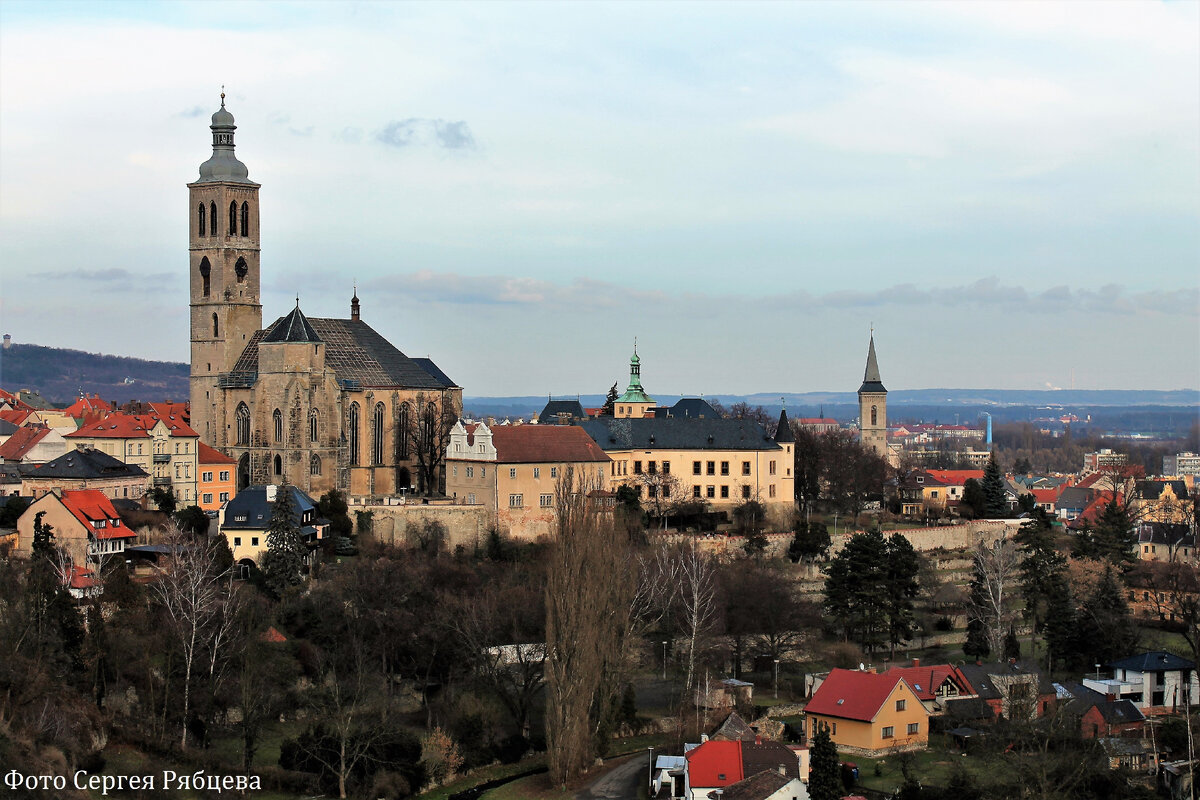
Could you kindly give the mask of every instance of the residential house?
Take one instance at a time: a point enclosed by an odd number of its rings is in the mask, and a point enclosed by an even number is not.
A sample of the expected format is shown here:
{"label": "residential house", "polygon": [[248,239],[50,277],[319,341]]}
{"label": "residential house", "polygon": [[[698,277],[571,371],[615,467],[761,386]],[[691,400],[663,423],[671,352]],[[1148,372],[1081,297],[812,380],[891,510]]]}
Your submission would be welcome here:
{"label": "residential house", "polygon": [[63,579],[70,595],[77,601],[85,601],[100,597],[103,593],[103,583],[96,578],[94,570],[84,567],[71,565]]}
{"label": "residential house", "polygon": [[48,462],[67,452],[72,447],[60,432],[44,424],[37,423],[20,426],[0,447],[0,460],[7,463],[38,464]]}
{"label": "residential house", "polygon": [[1009,720],[1032,719],[1044,716],[1054,708],[1056,701],[1056,694],[1053,686],[1035,665],[1011,660],[1004,662],[983,663],[978,661],[961,665],[959,671],[969,684],[969,693],[981,698],[988,704],[995,715]]}
{"label": "residential house", "polygon": [[1133,772],[1155,774],[1158,770],[1159,759],[1154,741],[1138,738],[1114,737],[1116,738],[1101,738],[1100,743],[1109,758],[1109,768],[1113,770],[1123,769]]}
{"label": "residential house", "polygon": [[39,497],[56,489],[95,489],[109,497],[139,501],[147,493],[150,477],[146,471],[135,465],[127,464],[109,454],[84,446],[72,450],[44,464],[34,466],[24,471],[22,489],[22,494],[33,497]]}
{"label": "residential house", "polygon": [[451,430],[446,455],[446,494],[472,505],[483,505],[494,515],[498,526],[516,538],[530,539],[555,533],[557,514],[555,495],[559,482],[570,474],[574,481],[585,481],[590,489],[602,489],[607,486],[610,458],[580,427],[564,425],[497,425],[490,427],[484,423],[465,425],[459,420]]}
{"label": "residential house", "polygon": [[892,667],[881,674],[903,678],[931,715],[939,715],[944,709],[946,700],[971,693],[967,690],[967,682],[956,666],[945,664],[922,666],[919,659],[913,659],[912,667]]}
{"label": "residential house", "polygon": [[713,740],[705,738],[700,744],[685,744],[685,783],[683,796],[692,800],[707,800],[715,789],[723,790],[764,771],[780,774],[801,783],[800,761],[797,751],[781,743],[759,740],[754,742]]}
{"label": "residential house", "polygon": [[53,544],[66,552],[75,566],[100,565],[108,558],[121,555],[128,544],[136,540],[136,533],[125,527],[110,498],[97,489],[67,490],[55,489],[33,501],[18,520],[16,554],[28,558],[32,553],[34,526],[40,513],[42,524],[51,526],[53,530]]}
{"label": "residential house", "polygon": [[1195,535],[1190,525],[1183,523],[1144,521],[1137,526],[1138,546],[1138,558],[1145,561],[1192,562],[1196,559]]}
{"label": "residential house", "polygon": [[828,725],[831,738],[840,749],[868,756],[878,755],[891,751],[924,749],[928,742],[929,713],[919,697],[902,677],[865,671],[834,669],[816,691],[805,709],[806,733],[810,740],[822,725]]}
{"label": "residential house", "polygon": [[758,422],[748,419],[658,417],[623,419],[608,417],[583,422],[580,426],[611,459],[609,481],[611,489],[628,484],[648,505],[675,503],[679,494],[707,504],[715,511],[729,511],[750,499],[763,503],[776,526],[790,525],[795,499],[793,470],[795,441],[786,413],[782,413],[774,440]]}
{"label": "residential house", "polygon": [[217,511],[226,502],[233,498],[236,493],[236,461],[202,442],[198,442],[197,465],[199,472],[199,479],[197,485],[198,500],[196,504],[206,511]]}
{"label": "residential house", "polygon": [[245,567],[258,567],[267,549],[267,534],[278,493],[283,490],[290,491],[293,507],[293,523],[300,528],[301,535],[311,551],[328,535],[329,525],[327,520],[318,517],[315,501],[297,487],[267,485],[245,487],[219,510],[218,529],[228,542],[236,563]]}
{"label": "residential house", "polygon": [[199,435],[179,417],[137,416],[116,412],[97,422],[83,427],[67,436],[68,440],[78,445],[85,445],[109,454],[122,461],[140,467],[152,476],[152,487],[172,490],[179,506],[198,504],[198,453]]}
{"label": "residential house", "polygon": [[1180,479],[1170,480],[1138,480],[1130,497],[1130,513],[1132,518],[1140,521],[1185,524],[1191,524],[1195,515],[1195,507],[1184,480]]}
{"label": "residential house", "polygon": [[809,796],[807,786],[798,778],[788,775],[785,770],[779,768],[764,770],[726,787],[719,792],[709,793],[711,800],[807,800]]}
{"label": "residential house", "polygon": [[1174,712],[1188,704],[1193,706],[1200,702],[1200,682],[1193,662],[1165,651],[1151,651],[1126,658],[1104,665],[1113,673],[1111,678],[1084,678],[1083,685],[1102,694],[1132,701],[1144,714],[1151,715]]}
{"label": "residential house", "polygon": [[1093,500],[1097,490],[1088,487],[1072,486],[1066,486],[1060,492],[1055,503],[1055,514],[1060,520],[1068,522],[1078,518]]}
{"label": "residential house", "polygon": [[1065,711],[1078,721],[1081,738],[1100,738],[1130,735],[1140,733],[1145,725],[1145,716],[1130,699],[1119,699],[1113,694],[1104,694],[1074,682],[1064,682],[1061,686],[1064,691],[1059,693],[1059,700],[1067,699]]}

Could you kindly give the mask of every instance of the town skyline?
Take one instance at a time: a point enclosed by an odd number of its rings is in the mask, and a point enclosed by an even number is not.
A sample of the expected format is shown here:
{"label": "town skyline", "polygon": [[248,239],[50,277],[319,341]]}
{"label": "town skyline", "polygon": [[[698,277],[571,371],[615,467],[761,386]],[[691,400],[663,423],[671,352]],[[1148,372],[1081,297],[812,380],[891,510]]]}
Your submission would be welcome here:
{"label": "town skyline", "polygon": [[[227,20],[189,5],[11,4],[0,9],[0,147],[4,330],[19,341],[171,361],[187,360],[187,184],[205,156],[222,80],[238,125],[238,155],[262,189],[264,325],[300,303],[309,317],[346,317],[356,282],[365,320],[410,356],[433,354],[469,395],[601,394],[614,379],[623,388],[635,335],[649,393],[851,391],[859,380],[872,324],[887,388],[1191,389],[1200,381],[1200,298],[1195,267],[1200,245],[1200,94],[1196,5],[1099,5],[1077,14],[1068,6],[700,6],[686,19],[666,6],[504,7],[354,6],[263,4]],[[152,76],[137,68],[146,57],[159,67]],[[203,44],[212,59],[188,58]]]}

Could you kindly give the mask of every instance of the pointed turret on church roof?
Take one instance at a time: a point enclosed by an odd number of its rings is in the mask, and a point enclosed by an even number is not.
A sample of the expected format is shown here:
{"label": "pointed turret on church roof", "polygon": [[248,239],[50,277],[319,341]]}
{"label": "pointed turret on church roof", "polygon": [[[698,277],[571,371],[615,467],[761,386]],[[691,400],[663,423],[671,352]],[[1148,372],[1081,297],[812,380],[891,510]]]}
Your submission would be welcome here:
{"label": "pointed turret on church roof", "polygon": [[267,334],[262,339],[262,343],[318,343],[322,341],[300,309],[298,300],[294,309],[285,317]]}
{"label": "pointed turret on church roof", "polygon": [[882,385],[872,333],[869,346],[869,350],[864,375],[864,381],[859,390],[860,393],[867,392],[871,392],[875,393],[880,392],[886,393],[886,388]]}
{"label": "pointed turret on church roof", "polygon": [[640,382],[640,359],[637,353],[635,339],[634,351],[630,361],[630,381],[628,387],[623,395],[617,399],[617,403],[654,403],[653,399],[646,394]]}
{"label": "pointed turret on church roof", "polygon": [[781,409],[780,416],[774,440],[777,443],[794,443],[796,439],[789,420],[786,413],[786,409]]}

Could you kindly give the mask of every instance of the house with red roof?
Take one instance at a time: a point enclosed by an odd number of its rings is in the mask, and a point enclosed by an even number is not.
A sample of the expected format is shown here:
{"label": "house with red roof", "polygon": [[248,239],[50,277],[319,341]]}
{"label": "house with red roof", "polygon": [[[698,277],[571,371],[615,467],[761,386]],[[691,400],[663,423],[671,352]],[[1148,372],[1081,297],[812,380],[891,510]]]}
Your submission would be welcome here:
{"label": "house with red roof", "polygon": [[0,446],[0,460],[6,463],[39,464],[48,462],[66,453],[71,447],[65,437],[55,429],[39,424],[31,424],[18,427]]}
{"label": "house with red roof", "polygon": [[152,487],[171,489],[179,506],[198,504],[199,452],[199,435],[179,416],[135,415],[115,411],[103,419],[82,427],[66,436],[70,442],[91,447],[144,470],[151,476]]}
{"label": "house with red roof", "polygon": [[764,772],[772,772],[787,779],[784,784],[795,780],[798,785],[801,779],[799,751],[779,742],[767,741],[760,738],[753,741],[725,741],[705,738],[699,745],[685,745],[685,761],[684,796],[693,800],[708,800],[712,791],[733,786]]}
{"label": "house with red roof", "polygon": [[888,752],[925,749],[928,742],[929,713],[919,697],[903,677],[858,670],[833,669],[817,690],[805,710],[805,728],[810,740],[822,726],[828,726],[831,738],[840,750],[868,756],[875,756]]}
{"label": "house with red roof", "polygon": [[530,539],[554,533],[557,518],[554,499],[557,483],[570,473],[577,478],[586,478],[595,490],[607,487],[610,458],[581,427],[569,425],[487,425],[483,423],[468,425],[459,420],[451,431],[446,456],[446,495],[470,505],[482,505],[495,515],[497,524],[515,538]]}
{"label": "house with red roof", "polygon": [[136,533],[125,527],[110,498],[97,489],[67,490],[56,489],[32,502],[18,520],[16,554],[28,558],[32,553],[34,526],[40,513],[42,524],[51,525],[53,532],[53,544],[66,552],[75,566],[100,565],[108,558],[120,555],[136,538]]}
{"label": "house with red roof", "polygon": [[201,441],[198,445],[198,467],[200,475],[197,488],[199,500],[197,504],[206,511],[216,511],[236,495],[236,461]]}
{"label": "house with red roof", "polygon": [[97,422],[110,414],[113,410],[112,405],[104,401],[97,395],[81,394],[73,403],[62,410],[66,416],[76,421],[76,427]]}
{"label": "house with red roof", "polygon": [[919,659],[914,659],[911,667],[892,667],[881,674],[902,678],[914,692],[931,715],[937,715],[943,712],[946,700],[972,693],[968,682],[956,666],[948,664],[921,665]]}

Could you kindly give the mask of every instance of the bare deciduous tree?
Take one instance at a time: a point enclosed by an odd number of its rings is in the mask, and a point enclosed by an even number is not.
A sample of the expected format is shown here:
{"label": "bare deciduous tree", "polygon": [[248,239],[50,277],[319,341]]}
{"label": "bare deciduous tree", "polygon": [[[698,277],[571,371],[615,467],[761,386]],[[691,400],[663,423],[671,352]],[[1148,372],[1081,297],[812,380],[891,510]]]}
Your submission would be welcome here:
{"label": "bare deciduous tree", "polygon": [[454,395],[448,391],[419,393],[414,401],[415,413],[408,416],[406,429],[397,431],[397,436],[406,438],[409,451],[417,464],[418,489],[422,495],[431,496],[442,492],[444,485],[442,471],[451,431],[460,416],[461,408],[456,404]]}
{"label": "bare deciduous tree", "polygon": [[981,624],[992,653],[1003,653],[1005,637],[1019,615],[1015,606],[1020,586],[1020,561],[1018,549],[1012,541],[1001,539],[990,548],[981,541],[975,549],[973,557],[977,578],[981,584],[978,591],[973,591],[968,602],[968,616]]}
{"label": "bare deciduous tree", "polygon": [[676,549],[674,556],[678,563],[678,580],[676,587],[680,628],[686,637],[688,663],[685,690],[691,691],[694,680],[697,655],[716,622],[718,615],[716,569],[712,559],[698,548],[693,538],[689,543]]}

